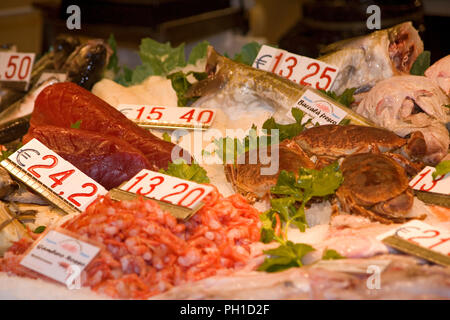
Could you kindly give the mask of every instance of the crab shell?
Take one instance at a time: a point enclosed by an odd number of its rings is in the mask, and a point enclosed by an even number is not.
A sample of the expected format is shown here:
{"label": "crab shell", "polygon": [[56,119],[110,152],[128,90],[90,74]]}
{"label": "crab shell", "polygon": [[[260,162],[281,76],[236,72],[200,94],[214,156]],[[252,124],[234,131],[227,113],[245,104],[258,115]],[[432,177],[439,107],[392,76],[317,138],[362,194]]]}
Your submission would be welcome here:
{"label": "crab shell", "polygon": [[[270,188],[276,184],[280,170],[284,170],[292,172],[298,172],[300,167],[309,168],[314,168],[314,164],[301,148],[296,143],[291,140],[285,140],[279,144],[254,150],[245,153],[239,158],[236,164],[229,164],[225,166],[225,172],[227,179],[233,186],[237,192],[243,195],[251,202],[261,199],[269,195]],[[268,168],[272,165],[277,165],[273,163],[261,164],[260,154],[265,154],[272,162],[276,160],[271,155],[278,152],[279,164],[275,174],[267,175],[263,175],[261,169]],[[257,155],[254,154],[257,163],[252,164],[250,160],[253,153],[260,153]]]}
{"label": "crab shell", "polygon": [[364,153],[373,151],[386,152],[394,151],[403,147],[407,148],[406,153],[410,153],[413,157],[417,158],[426,153],[426,145],[423,136],[416,132],[411,143],[406,139],[400,137],[394,133],[385,129],[354,125],[348,125],[344,126],[338,125],[323,125],[308,129],[297,136],[294,139],[307,154],[316,156],[337,158],[357,153]]}
{"label": "crab shell", "polygon": [[363,215],[375,221],[379,221],[384,223],[403,222],[413,218],[405,216],[412,207],[414,195],[408,183],[408,178],[404,169],[393,159],[383,154],[365,153],[351,155],[345,158],[341,165],[341,169],[345,180],[336,193],[343,210],[352,213]]}

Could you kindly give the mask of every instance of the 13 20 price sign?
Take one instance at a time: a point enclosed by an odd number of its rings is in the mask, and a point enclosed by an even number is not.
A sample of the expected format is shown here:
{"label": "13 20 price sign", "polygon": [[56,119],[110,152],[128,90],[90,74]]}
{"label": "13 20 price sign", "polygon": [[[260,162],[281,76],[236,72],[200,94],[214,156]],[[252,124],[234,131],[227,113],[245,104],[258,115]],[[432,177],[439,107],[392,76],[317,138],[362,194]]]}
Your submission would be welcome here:
{"label": "13 20 price sign", "polygon": [[107,193],[106,189],[60,156],[48,148],[37,139],[33,139],[10,156],[9,159],[19,166],[21,169],[50,189],[53,193],[69,202],[78,209],[82,211],[93,201],[99,196]]}
{"label": "13 20 price sign", "polygon": [[117,109],[124,114],[129,119],[143,126],[161,126],[184,127],[192,128],[197,127],[206,128],[210,127],[215,117],[215,110],[211,109],[198,108],[182,107],[151,106],[147,105],[138,105],[120,104]]}
{"label": "13 20 price sign", "polygon": [[186,207],[191,209],[196,207],[213,189],[212,186],[204,185],[145,169],[144,169],[126,183],[120,189],[140,195],[162,201],[165,201],[179,206]]}
{"label": "13 20 price sign", "polygon": [[263,45],[254,61],[252,67],[271,72],[304,86],[310,86],[316,89],[329,90],[338,73],[339,69],[335,66],[330,65],[321,61],[306,57],[294,54],[284,50],[275,48],[269,46]]}
{"label": "13 20 price sign", "polygon": [[427,166],[415,177],[411,180],[409,184],[411,188],[422,191],[438,193],[450,195],[450,173],[436,177],[436,179],[433,178],[432,175],[436,169],[433,167]]}
{"label": "13 20 price sign", "polygon": [[27,53],[5,52],[0,52],[0,81],[5,82],[24,82],[28,83],[30,80],[35,54],[33,53]]}

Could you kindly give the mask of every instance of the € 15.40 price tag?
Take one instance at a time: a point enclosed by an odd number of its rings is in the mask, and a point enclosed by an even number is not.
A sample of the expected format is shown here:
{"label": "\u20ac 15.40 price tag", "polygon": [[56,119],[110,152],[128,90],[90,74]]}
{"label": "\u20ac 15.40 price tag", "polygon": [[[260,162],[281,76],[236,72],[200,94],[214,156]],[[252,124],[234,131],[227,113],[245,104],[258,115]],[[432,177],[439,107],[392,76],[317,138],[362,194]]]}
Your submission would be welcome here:
{"label": "\u20ac 15.40 price tag", "polygon": [[160,106],[138,105],[120,104],[117,109],[129,119],[142,126],[152,127],[187,128],[209,128],[211,125],[215,117],[215,110],[210,109],[183,107],[168,107]]}
{"label": "\u20ac 15.40 price tag", "polygon": [[160,173],[145,169],[143,169],[134,177],[125,184],[120,187],[120,189],[140,195],[162,201],[168,202],[175,205],[190,208],[194,208],[214,189],[210,186],[204,185]]}
{"label": "\u20ac 15.40 price tag", "polygon": [[[8,169],[8,160],[12,162],[16,165],[16,169],[27,173],[27,175],[38,181],[52,191],[53,194],[65,200],[78,210],[82,211],[99,196],[107,193],[106,189],[60,156],[48,148],[37,139],[33,139],[26,144],[1,163],[4,167]],[[18,175],[13,170],[12,174]],[[28,184],[31,188],[33,186]]]}
{"label": "\u20ac 15.40 price tag", "polygon": [[438,252],[446,256],[450,256],[450,232],[441,228],[438,228],[417,220],[413,220],[377,237],[378,240],[382,240],[389,236],[394,235],[416,244],[424,248]]}
{"label": "\u20ac 15.40 price tag", "polygon": [[33,53],[27,53],[5,52],[0,52],[0,81],[4,84],[11,82],[25,82],[26,84],[25,88],[27,87],[30,80],[35,54]]}
{"label": "\u20ac 15.40 price tag", "polygon": [[252,67],[271,72],[304,86],[311,86],[314,88],[324,90],[329,90],[339,71],[337,67],[318,60],[290,53],[284,50],[275,48],[265,45],[263,45],[254,61]]}
{"label": "\u20ac 15.40 price tag", "polygon": [[91,244],[55,230],[49,230],[39,239],[22,259],[20,264],[25,267],[66,285],[70,288],[78,280],[79,282],[81,273],[98,253],[100,248]]}
{"label": "\u20ac 15.40 price tag", "polygon": [[427,166],[415,177],[409,183],[410,187],[416,190],[430,192],[438,193],[448,195],[450,195],[450,173],[445,175],[439,176],[435,179],[433,179],[432,174],[436,171],[434,167]]}

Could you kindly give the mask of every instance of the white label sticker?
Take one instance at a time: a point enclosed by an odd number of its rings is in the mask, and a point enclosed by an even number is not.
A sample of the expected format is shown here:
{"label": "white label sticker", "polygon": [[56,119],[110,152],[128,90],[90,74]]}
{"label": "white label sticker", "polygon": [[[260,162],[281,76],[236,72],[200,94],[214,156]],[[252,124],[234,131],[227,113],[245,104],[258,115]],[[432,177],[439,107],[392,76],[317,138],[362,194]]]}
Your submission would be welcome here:
{"label": "white label sticker", "polygon": [[185,107],[170,107],[160,106],[140,105],[120,104],[117,109],[129,119],[140,124],[147,125],[164,125],[178,127],[201,127],[205,128],[210,127],[215,117],[216,112],[212,109],[195,108]]}
{"label": "white label sticker", "polygon": [[69,281],[73,272],[77,271],[78,276],[99,252],[100,248],[55,230],[51,230],[45,234],[23,258],[20,263],[23,266],[64,284],[71,285]]}
{"label": "white label sticker", "polygon": [[409,222],[376,237],[381,241],[387,237],[395,235],[419,245],[425,248],[450,256],[450,232],[444,229],[435,227],[417,220],[413,220]]}
{"label": "white label sticker", "polygon": [[26,172],[49,188],[53,193],[66,200],[78,209],[82,211],[99,196],[107,193],[106,189],[60,156],[48,148],[37,139],[33,139],[26,144],[10,156],[9,159],[19,166]]}
{"label": "white label sticker", "polygon": [[167,175],[149,170],[143,169],[134,177],[121,187],[120,189],[158,200],[167,202],[192,209],[208,195],[213,189],[211,186],[199,184],[194,182]]}
{"label": "white label sticker", "polygon": [[29,82],[30,80],[35,54],[33,53],[26,53],[4,52],[0,52],[0,81],[18,81]]}
{"label": "white label sticker", "polygon": [[344,119],[347,114],[347,112],[342,109],[335,104],[332,103],[321,96],[310,90],[306,90],[294,107],[300,108],[308,116],[313,119],[313,123],[317,122],[321,125],[328,124],[338,124]]}
{"label": "white label sticker", "polygon": [[275,48],[265,45],[263,45],[254,61],[252,67],[271,72],[304,86],[311,86],[316,89],[326,90],[330,89],[339,71],[338,67],[326,63],[318,60],[307,57],[294,54],[284,50]]}
{"label": "white label sticker", "polygon": [[445,194],[446,195],[450,195],[450,172],[442,176],[438,176],[435,181],[432,176],[436,169],[433,167],[427,166],[415,177],[409,183],[410,187],[416,190]]}

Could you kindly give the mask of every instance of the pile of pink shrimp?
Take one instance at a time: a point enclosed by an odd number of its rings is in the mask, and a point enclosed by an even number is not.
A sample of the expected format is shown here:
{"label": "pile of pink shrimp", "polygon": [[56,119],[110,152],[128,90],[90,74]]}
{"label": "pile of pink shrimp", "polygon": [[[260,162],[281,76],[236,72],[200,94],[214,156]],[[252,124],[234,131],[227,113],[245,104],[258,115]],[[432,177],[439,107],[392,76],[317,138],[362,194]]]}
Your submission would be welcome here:
{"label": "pile of pink shrimp", "polygon": [[[179,221],[170,214],[161,210],[156,202],[141,198],[136,200],[115,202],[108,197],[101,197],[88,207],[85,212],[63,224],[62,228],[94,241],[103,244],[104,248],[85,270],[81,282],[96,291],[119,299],[146,299],[183,283],[194,281],[218,274],[225,274],[244,267],[252,257],[251,244],[258,242],[260,235],[260,227],[259,212],[247,203],[243,197],[237,194],[224,198],[216,189],[204,199],[205,206],[187,222]],[[14,271],[3,262],[3,271]],[[17,243],[14,248],[17,252]]]}

